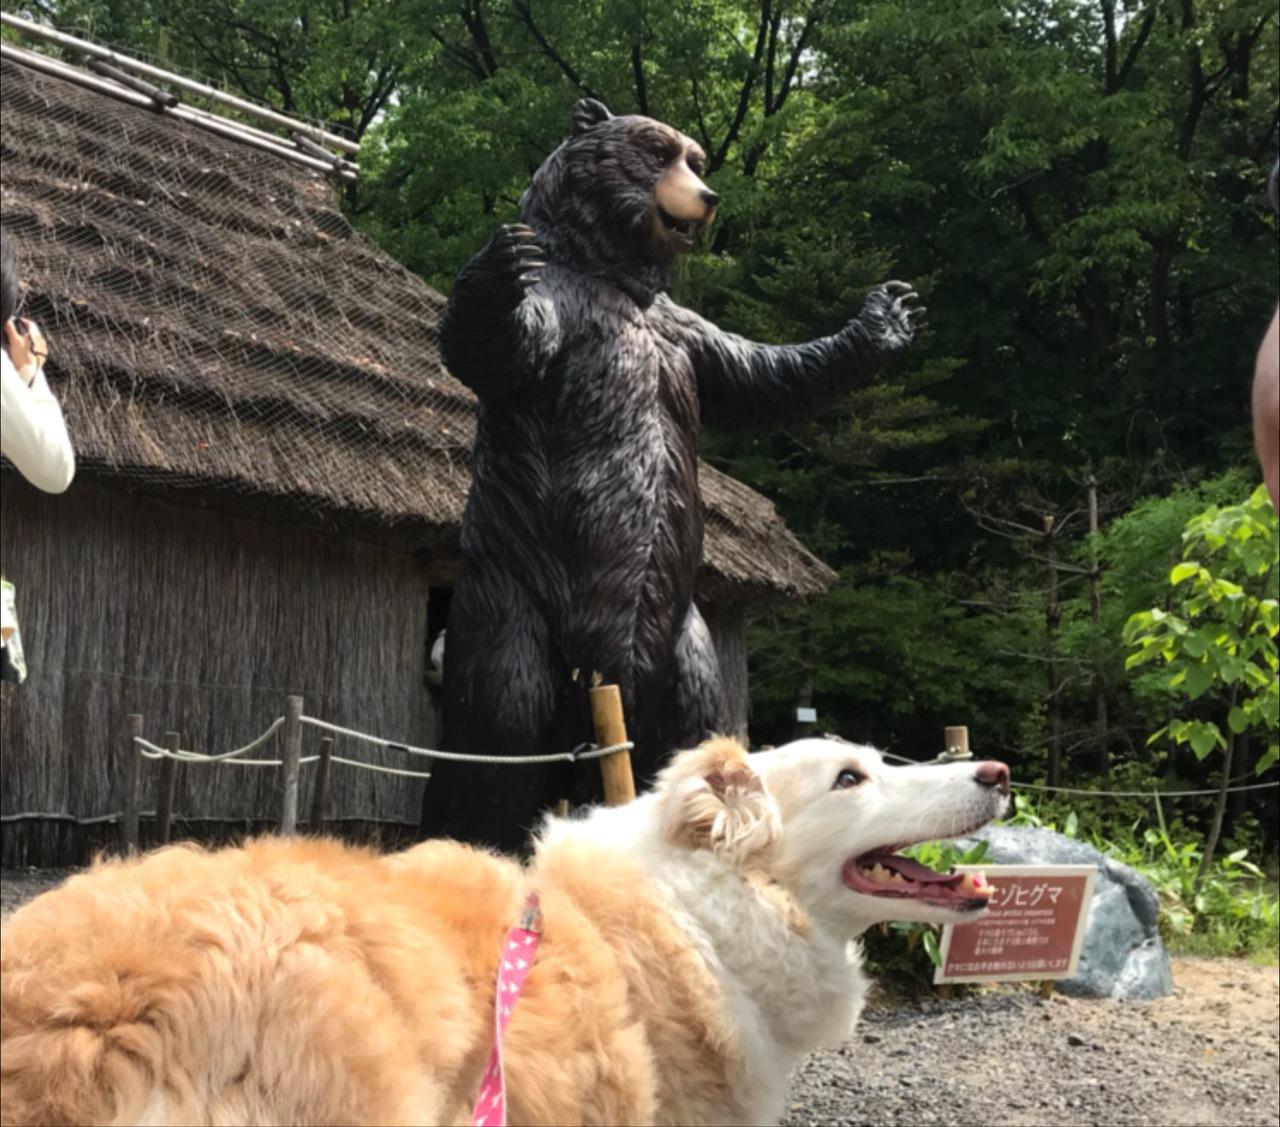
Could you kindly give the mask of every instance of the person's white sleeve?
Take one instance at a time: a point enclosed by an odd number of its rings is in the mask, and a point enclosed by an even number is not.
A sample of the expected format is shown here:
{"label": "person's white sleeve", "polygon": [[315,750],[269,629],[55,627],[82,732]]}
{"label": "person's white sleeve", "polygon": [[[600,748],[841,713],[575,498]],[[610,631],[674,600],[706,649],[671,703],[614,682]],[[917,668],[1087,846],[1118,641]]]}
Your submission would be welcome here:
{"label": "person's white sleeve", "polygon": [[59,493],[66,491],[74,476],[75,459],[61,408],[48,386],[42,371],[38,371],[30,387],[22,380],[7,353],[0,349],[0,451],[32,485],[46,492]]}

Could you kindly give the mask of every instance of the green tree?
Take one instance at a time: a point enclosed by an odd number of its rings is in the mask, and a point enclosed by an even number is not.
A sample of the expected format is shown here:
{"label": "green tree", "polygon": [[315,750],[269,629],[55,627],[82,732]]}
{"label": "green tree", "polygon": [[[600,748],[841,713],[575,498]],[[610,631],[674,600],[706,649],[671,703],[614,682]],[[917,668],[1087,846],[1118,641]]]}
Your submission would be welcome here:
{"label": "green tree", "polygon": [[1126,661],[1129,669],[1157,664],[1156,685],[1175,699],[1183,713],[1152,734],[1151,742],[1166,738],[1179,745],[1189,745],[1200,761],[1219,749],[1223,751],[1222,780],[1198,876],[1201,880],[1209,867],[1219,839],[1235,751],[1242,735],[1257,735],[1266,747],[1256,766],[1259,773],[1280,760],[1277,729],[1280,719],[1280,664],[1276,643],[1280,620],[1277,585],[1280,580],[1280,536],[1276,516],[1263,487],[1259,486],[1246,503],[1212,508],[1190,519],[1184,533],[1184,558],[1169,573],[1173,594],[1171,609],[1156,607],[1136,613],[1125,626],[1125,639],[1135,650]]}

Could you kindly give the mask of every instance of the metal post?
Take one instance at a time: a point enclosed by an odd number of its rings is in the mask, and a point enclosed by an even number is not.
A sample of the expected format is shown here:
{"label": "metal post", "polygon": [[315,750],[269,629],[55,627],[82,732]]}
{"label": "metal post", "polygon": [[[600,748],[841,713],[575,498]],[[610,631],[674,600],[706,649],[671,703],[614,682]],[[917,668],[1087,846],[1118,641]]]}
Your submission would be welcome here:
{"label": "metal post", "polygon": [[280,832],[284,834],[294,834],[297,828],[298,793],[302,739],[303,698],[299,696],[288,696],[286,702],[284,737],[284,752],[282,764],[283,792]]}
{"label": "metal post", "polygon": [[144,719],[141,714],[129,714],[127,718],[127,740],[124,752],[124,793],[122,826],[124,852],[128,855],[135,855],[139,849],[139,800],[138,789],[142,753],[136,741],[143,735]]}
{"label": "metal post", "polygon": [[178,763],[175,757],[180,745],[180,737],[178,732],[167,732],[165,738],[165,747],[171,754],[161,760],[161,767],[158,802],[157,827],[157,839],[162,844],[169,844],[176,789],[176,772]]}

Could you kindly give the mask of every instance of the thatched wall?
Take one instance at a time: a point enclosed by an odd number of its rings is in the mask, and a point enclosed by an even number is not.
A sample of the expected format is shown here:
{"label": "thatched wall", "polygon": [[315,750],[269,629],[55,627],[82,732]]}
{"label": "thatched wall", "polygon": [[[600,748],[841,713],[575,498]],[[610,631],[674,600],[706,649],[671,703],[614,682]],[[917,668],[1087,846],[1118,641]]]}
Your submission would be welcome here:
{"label": "thatched wall", "polygon": [[[282,713],[287,693],[302,693],[309,713],[363,730],[432,747],[437,734],[435,711],[423,683],[427,596],[426,565],[407,554],[324,533],[178,505],[79,480],[66,496],[48,498],[8,472],[3,479],[0,566],[16,585],[30,674],[26,685],[0,689],[0,814],[53,813],[85,820],[120,812],[128,713],[143,713],[148,737],[160,743],[166,730],[180,731],[184,748],[215,751],[241,745]],[[182,766],[175,810],[207,820],[174,831],[183,836],[205,836],[247,818],[274,824],[280,808],[275,768]],[[330,813],[366,826],[417,822],[422,783],[334,765],[330,785]],[[73,863],[112,829],[23,820],[0,825],[3,863]],[[339,754],[414,768],[408,757],[340,741]],[[143,764],[142,809],[155,809],[158,764]],[[302,810],[309,804],[310,773],[304,770]],[[308,729],[306,746],[313,751],[318,736]]]}
{"label": "thatched wall", "polygon": [[[24,686],[0,685],[0,817],[46,815],[0,822],[0,865],[73,865],[119,843],[129,713],[142,713],[147,737],[160,744],[166,731],[179,731],[183,748],[217,752],[244,744],[282,713],[287,694],[302,694],[308,713],[354,728],[424,746],[436,746],[439,715],[425,682],[429,560],[346,536],[158,498],[82,476],[64,497],[44,496],[7,472],[0,493],[0,570],[16,584],[30,676]],[[214,842],[276,827],[280,808],[279,771],[274,768],[180,765],[173,835]],[[421,806],[421,781],[333,766],[326,828],[357,839],[401,842],[411,838]],[[743,610],[701,602],[722,666],[736,734],[747,735],[747,689]],[[339,739],[339,755],[419,770],[422,761]],[[158,762],[141,764],[142,838],[147,845],[157,798]],[[304,767],[299,810],[304,821],[310,808],[314,772]],[[319,734],[307,728],[304,755],[315,751]],[[280,749],[267,746],[254,756],[278,759]]]}
{"label": "thatched wall", "polygon": [[749,704],[745,614],[740,606],[733,604],[715,606],[700,601],[699,605],[706,621],[714,643],[721,670],[722,682],[729,706],[730,729],[727,733],[746,741],[748,734]]}

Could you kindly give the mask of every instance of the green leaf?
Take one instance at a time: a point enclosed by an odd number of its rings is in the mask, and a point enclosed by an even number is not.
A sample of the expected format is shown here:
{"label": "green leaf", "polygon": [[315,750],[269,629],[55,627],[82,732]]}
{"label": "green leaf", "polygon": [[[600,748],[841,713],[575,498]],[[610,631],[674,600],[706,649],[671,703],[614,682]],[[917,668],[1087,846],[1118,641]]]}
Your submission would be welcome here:
{"label": "green leaf", "polygon": [[1182,644],[1183,652],[1189,656],[1198,659],[1202,658],[1212,644],[1214,631],[1208,630],[1196,630],[1185,637]]}
{"label": "green leaf", "polygon": [[1199,574],[1202,569],[1199,563],[1192,561],[1178,563],[1170,573],[1169,581],[1171,585],[1176,586],[1191,577]]}
{"label": "green leaf", "polygon": [[924,931],[922,938],[922,942],[925,950],[928,956],[935,967],[941,967],[942,963],[942,958],[936,934],[932,929]]}
{"label": "green leaf", "polygon": [[1244,732],[1249,725],[1249,717],[1240,706],[1235,706],[1230,709],[1228,716],[1228,725],[1232,732],[1238,734]]}
{"label": "green leaf", "polygon": [[1201,662],[1190,666],[1186,671],[1185,684],[1185,690],[1192,700],[1197,699],[1207,691],[1213,683],[1214,677],[1214,671],[1205,663]]}
{"label": "green leaf", "polygon": [[1197,758],[1203,760],[1218,745],[1226,746],[1217,725],[1205,722],[1197,722],[1189,726],[1188,740]]}

